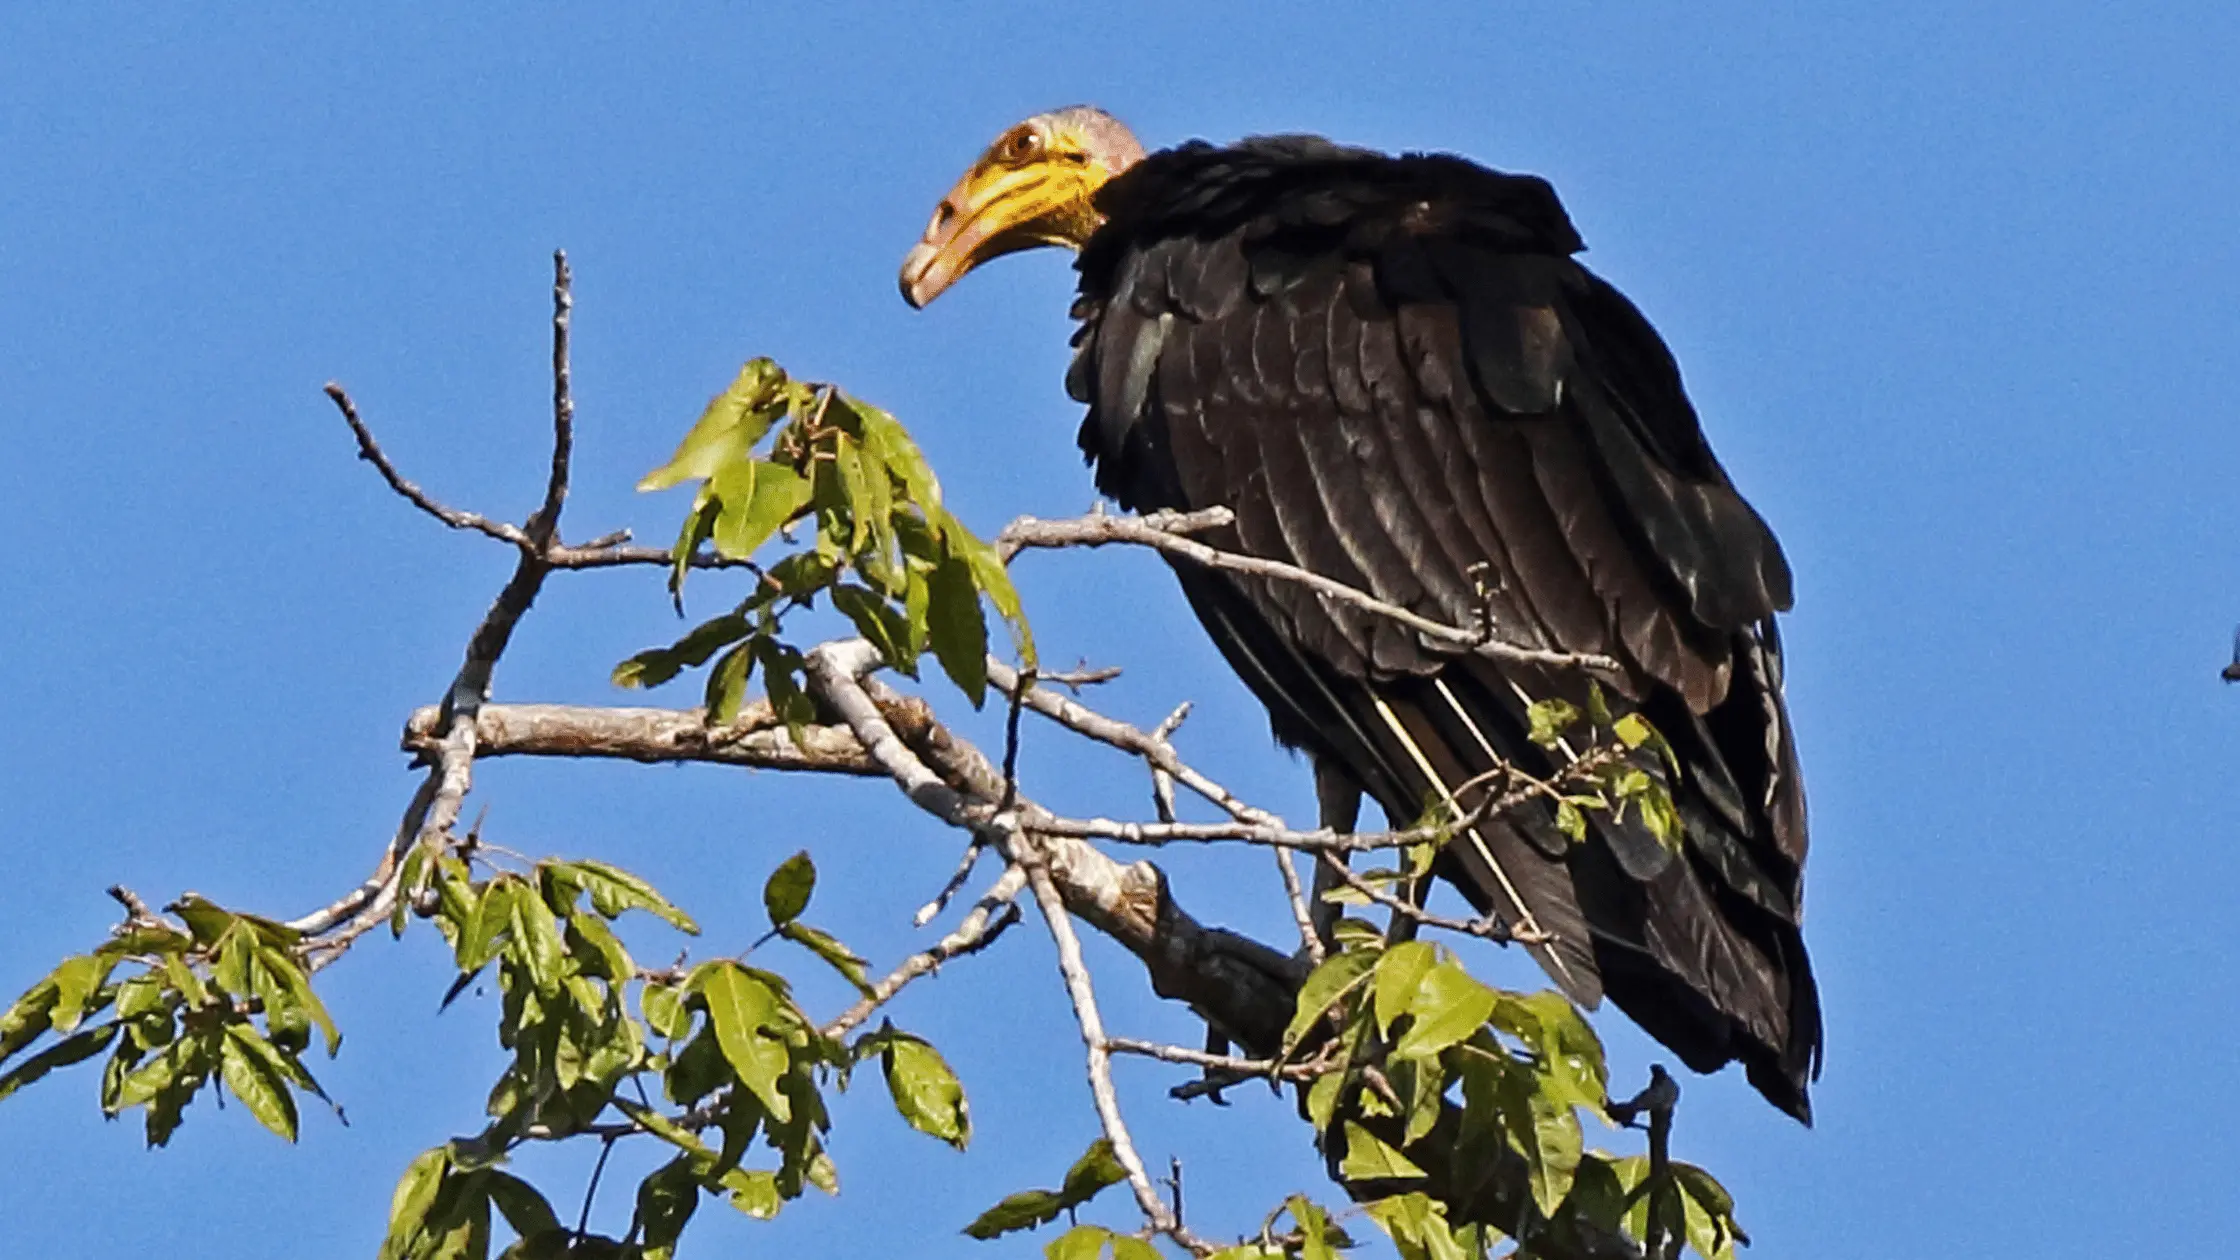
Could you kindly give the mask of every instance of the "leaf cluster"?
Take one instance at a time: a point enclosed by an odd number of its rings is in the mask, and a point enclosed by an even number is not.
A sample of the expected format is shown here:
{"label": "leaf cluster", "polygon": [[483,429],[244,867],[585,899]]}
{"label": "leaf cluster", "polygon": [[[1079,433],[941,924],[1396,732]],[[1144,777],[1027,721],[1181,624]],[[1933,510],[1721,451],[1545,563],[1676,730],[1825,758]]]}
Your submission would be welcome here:
{"label": "leaf cluster", "polygon": [[[1409,1259],[1450,1260],[1483,1255],[1503,1235],[1485,1222],[1454,1224],[1445,1205],[1424,1192],[1429,1174],[1407,1151],[1428,1140],[1441,1144],[1443,1157],[1464,1168],[1510,1162],[1524,1168],[1530,1201],[1506,1230],[1519,1243],[1515,1255],[1532,1256],[1535,1239],[1574,1232],[1577,1225],[1644,1238],[1651,1196],[1644,1180],[1646,1156],[1619,1157],[1585,1149],[1582,1112],[1607,1124],[1607,1066],[1599,1038],[1570,1000],[1552,991],[1522,993],[1484,984],[1441,946],[1421,940],[1393,940],[1363,921],[1347,919],[1337,929],[1338,948],[1304,981],[1282,1046],[1288,1060],[1314,1051],[1325,1068],[1306,1090],[1305,1109],[1342,1181],[1368,1201],[1363,1209]],[[1737,1238],[1731,1197],[1703,1170],[1675,1164],[1679,1194],[1659,1198],[1673,1237],[1684,1238],[1707,1260],[1727,1260]]]}
{"label": "leaf cluster", "polygon": [[177,1130],[187,1105],[216,1082],[271,1131],[292,1142],[298,1133],[298,1093],[329,1100],[303,1061],[316,1028],[330,1057],[339,1050],[340,1036],[297,953],[300,934],[272,920],[228,911],[191,894],[169,908],[180,924],[136,919],[91,953],[72,956],[18,998],[0,1018],[0,1064],[51,1034],[51,1043],[0,1074],[0,1099],[60,1068],[109,1052],[100,1087],[100,1107],[112,1118],[129,1109],[143,1109],[148,1145],[163,1146]]}
{"label": "leaf cluster", "polygon": [[[835,388],[794,380],[769,359],[755,359],[710,404],[668,462],[638,483],[641,490],[660,490],[690,481],[700,483],[674,549],[670,588],[681,612],[684,579],[698,556],[753,565],[757,584],[732,610],[702,623],[669,646],[640,652],[616,667],[613,680],[626,687],[652,687],[712,660],[704,691],[711,721],[733,721],[757,668],[777,717],[797,728],[812,718],[801,652],[783,636],[783,616],[823,597],[880,651],[887,665],[914,678],[927,651],[977,708],[985,698],[988,634],[983,599],[998,612],[1025,664],[1034,662],[1033,640],[1005,566],[993,547],[970,533],[943,504],[939,484],[915,443],[894,417]],[[775,538],[793,545],[776,559],[755,560]]]}
{"label": "leaf cluster", "polygon": [[[502,998],[498,1038],[514,1055],[489,1094],[487,1127],[421,1154],[398,1184],[382,1260],[472,1260],[489,1255],[494,1210],[516,1236],[505,1257],[609,1255],[634,1260],[667,1260],[704,1195],[766,1220],[810,1187],[836,1194],[839,1174],[824,1145],[830,1126],[825,1087],[846,1088],[852,1069],[877,1056],[898,1111],[910,1125],[961,1148],[970,1138],[963,1088],[932,1045],[888,1025],[849,1041],[826,1033],[799,1007],[786,977],[733,956],[659,970],[640,969],[609,924],[627,910],[642,910],[690,933],[693,921],[644,881],[608,863],[545,860],[526,872],[497,871],[478,879],[469,864],[447,853],[425,866],[431,916],[455,951],[459,974],[446,1001],[493,972]],[[639,1183],[631,1225],[620,1239],[579,1235],[560,1226],[543,1194],[500,1167],[520,1144],[580,1136],[608,1142],[645,1135],[674,1149],[673,1157]],[[764,885],[771,938],[792,940],[868,994],[863,960],[835,938],[800,921],[816,886],[814,864],[804,852],[782,862]]]}
{"label": "leaf cluster", "polygon": [[[1568,759],[1566,777],[1578,781],[1557,794],[1556,827],[1574,842],[1585,840],[1588,811],[1607,811],[1612,825],[1626,826],[1629,812],[1658,844],[1672,854],[1679,854],[1686,833],[1671,794],[1672,777],[1680,773],[1677,758],[1661,734],[1638,711],[1614,715],[1600,686],[1590,683],[1585,709],[1559,698],[1536,702],[1528,708],[1529,738],[1540,747],[1563,753]],[[1581,751],[1575,743],[1586,742],[1589,751]],[[1619,755],[1597,755],[1598,750]]]}

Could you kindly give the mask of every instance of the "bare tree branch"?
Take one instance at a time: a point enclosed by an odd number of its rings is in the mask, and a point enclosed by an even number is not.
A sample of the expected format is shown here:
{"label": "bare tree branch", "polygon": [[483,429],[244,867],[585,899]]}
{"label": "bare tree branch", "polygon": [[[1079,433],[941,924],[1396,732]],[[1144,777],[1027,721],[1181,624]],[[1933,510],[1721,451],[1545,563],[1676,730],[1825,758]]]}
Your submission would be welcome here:
{"label": "bare tree branch", "polygon": [[1111,1052],[1071,915],[1050,876],[1049,868],[1029,840],[1020,856],[1054,942],[1060,967],[1086,1050],[1086,1070],[1092,1098],[1102,1128],[1136,1198],[1140,1210],[1155,1232],[1166,1234],[1198,1255],[1210,1254],[1214,1248],[1190,1236],[1180,1220],[1173,1216],[1149,1177],[1122,1116],[1110,1069]]}
{"label": "bare tree branch", "polygon": [[1052,521],[1029,517],[1017,518],[998,535],[997,548],[1007,559],[1026,548],[1093,548],[1116,543],[1144,546],[1200,566],[1301,585],[1328,598],[1392,620],[1429,638],[1501,661],[1561,669],[1584,669],[1622,676],[1625,671],[1615,659],[1600,654],[1559,652],[1507,644],[1479,630],[1468,630],[1441,623],[1314,572],[1276,561],[1220,550],[1187,536],[1233,523],[1233,514],[1223,507],[1188,513],[1159,512],[1135,518],[1096,513],[1072,520]]}
{"label": "bare tree branch", "polygon": [[[551,568],[541,550],[556,534],[567,483],[573,409],[567,365],[567,328],[572,299],[564,252],[555,254],[554,298],[554,451],[542,506],[531,518],[530,531],[520,531],[516,568],[470,637],[464,660],[443,701],[441,729],[433,733],[437,746],[422,756],[431,763],[427,782],[408,808],[404,820],[372,876],[352,894],[301,921],[304,931],[319,938],[306,948],[306,964],[315,969],[332,963],[361,935],[389,917],[398,895],[405,854],[451,833],[472,783],[472,765],[477,749],[477,710],[487,700],[494,669],[521,617],[527,613]],[[397,476],[338,386],[328,388],[360,442],[361,455],[373,461],[397,493],[453,524],[436,503]]]}
{"label": "bare tree branch", "polygon": [[1110,1051],[1156,1059],[1161,1061],[1233,1073],[1240,1078],[1265,1077],[1273,1076],[1292,1081],[1311,1081],[1329,1070],[1327,1064],[1320,1062],[1285,1062],[1275,1059],[1258,1059],[1211,1053],[1173,1045],[1123,1037],[1107,1037],[1106,1044]]}
{"label": "bare tree branch", "polygon": [[574,410],[570,356],[570,335],[572,312],[572,276],[564,250],[554,251],[552,370],[554,438],[544,499],[522,529],[531,547],[542,553],[556,537],[558,521],[567,493],[572,458]]}
{"label": "bare tree branch", "polygon": [[[879,777],[885,774],[845,726],[807,725],[798,745],[764,699],[745,704],[737,718],[728,725],[710,726],[702,709],[616,708],[535,704],[482,706],[476,716],[479,757],[527,756],[617,758],[647,763],[702,762],[766,769]],[[438,748],[444,713],[438,705],[415,710],[408,721],[401,741],[404,750],[424,754]]]}
{"label": "bare tree branch", "polygon": [[521,548],[529,545],[527,537],[518,527],[444,505],[431,497],[415,483],[405,478],[387,456],[360,415],[352,398],[338,382],[328,382],[324,388],[326,395],[335,403],[358,442],[360,459],[371,463],[392,490],[425,513],[454,529],[471,530]]}

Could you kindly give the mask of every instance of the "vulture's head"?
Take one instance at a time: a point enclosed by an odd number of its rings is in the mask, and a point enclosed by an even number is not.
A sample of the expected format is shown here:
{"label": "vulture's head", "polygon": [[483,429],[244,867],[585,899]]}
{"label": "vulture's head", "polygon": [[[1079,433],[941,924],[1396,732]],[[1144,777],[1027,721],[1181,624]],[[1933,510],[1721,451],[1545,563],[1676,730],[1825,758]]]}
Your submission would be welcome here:
{"label": "vulture's head", "polygon": [[1092,200],[1099,187],[1143,158],[1144,148],[1121,122],[1095,107],[1077,106],[1035,116],[1004,131],[940,202],[922,238],[905,259],[899,278],[903,297],[912,307],[923,307],[978,264],[1005,254],[1042,246],[1081,247],[1102,222]]}

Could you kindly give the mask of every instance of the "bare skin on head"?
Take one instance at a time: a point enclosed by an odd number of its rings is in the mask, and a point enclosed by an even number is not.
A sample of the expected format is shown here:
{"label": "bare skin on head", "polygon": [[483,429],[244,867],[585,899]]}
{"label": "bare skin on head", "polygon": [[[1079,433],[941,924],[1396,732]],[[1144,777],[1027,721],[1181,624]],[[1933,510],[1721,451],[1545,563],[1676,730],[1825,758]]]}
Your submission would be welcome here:
{"label": "bare skin on head", "polygon": [[1078,250],[1103,222],[1092,201],[1097,190],[1145,156],[1142,146],[1122,123],[1095,107],[1076,106],[1034,116],[1005,131],[958,181],[937,207],[924,234],[905,259],[899,278],[903,298],[914,308],[923,308],[975,266],[1005,254],[1050,245]]}

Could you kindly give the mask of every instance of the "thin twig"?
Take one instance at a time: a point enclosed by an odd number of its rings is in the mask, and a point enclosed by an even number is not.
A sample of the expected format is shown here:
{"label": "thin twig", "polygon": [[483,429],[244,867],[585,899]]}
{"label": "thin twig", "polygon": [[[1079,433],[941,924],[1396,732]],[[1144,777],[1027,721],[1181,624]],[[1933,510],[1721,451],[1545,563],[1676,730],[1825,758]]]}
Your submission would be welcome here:
{"label": "thin twig", "polygon": [[1143,1165],[1120,1110],[1110,1068],[1110,1050],[1094,994],[1093,985],[1069,913],[1040,853],[1019,855],[1057,950],[1058,962],[1086,1050],[1086,1069],[1093,1103],[1116,1160],[1124,1171],[1142,1213],[1151,1226],[1197,1254],[1209,1254],[1214,1249],[1192,1238],[1180,1221],[1171,1215]]}
{"label": "thin twig", "polygon": [[574,1232],[576,1241],[580,1243],[587,1236],[588,1220],[603,1172],[616,1140],[615,1136],[608,1136],[602,1142],[600,1153],[590,1177],[580,1211],[578,1224]]}
{"label": "thin twig", "polygon": [[335,403],[359,444],[359,457],[372,464],[390,488],[422,511],[454,529],[472,530],[516,546],[529,546],[528,537],[516,526],[444,505],[425,493],[418,485],[403,477],[384,452],[360,416],[353,400],[338,382],[330,382],[323,388],[326,395]]}
{"label": "thin twig", "polygon": [[1319,965],[1327,957],[1327,946],[1316,926],[1307,891],[1300,878],[1294,863],[1295,846],[1280,843],[1273,846],[1275,860],[1289,907],[1301,940],[1301,947],[1312,963]]}
{"label": "thin twig", "polygon": [[1476,631],[1441,623],[1327,577],[1293,565],[1218,549],[1185,535],[1233,524],[1233,514],[1219,507],[1185,514],[1163,512],[1131,518],[1098,513],[1070,520],[1056,521],[1019,517],[998,534],[997,549],[1007,558],[1026,548],[1093,548],[1115,543],[1143,546],[1210,568],[1300,585],[1328,598],[1401,624],[1427,637],[1500,661],[1559,669],[1586,669],[1622,676],[1625,670],[1615,659],[1601,654],[1564,652],[1524,647],[1486,638]]}
{"label": "thin twig", "polygon": [[1407,920],[1427,926],[1483,938],[1497,943],[1520,942],[1530,945],[1549,943],[1557,938],[1544,931],[1511,925],[1491,914],[1471,921],[1434,914],[1403,898],[1395,897],[1354,872],[1326,851],[1318,855],[1326,868],[1350,888],[1376,904],[1402,916]]}
{"label": "thin twig", "polygon": [[871,992],[822,1029],[826,1038],[839,1038],[864,1022],[911,981],[936,971],[942,963],[977,952],[989,946],[1020,917],[1014,900],[1027,881],[1024,869],[1011,864],[978,902],[957,929],[930,948],[910,956],[892,972],[871,986]]}
{"label": "thin twig", "polygon": [[998,813],[1010,811],[1016,803],[1018,786],[1017,769],[1020,746],[1020,717],[1024,697],[1034,689],[1038,681],[1035,671],[1030,668],[1021,675],[1020,685],[1010,693],[1005,728],[1005,741],[1002,765],[1004,784],[1004,794],[998,806]]}
{"label": "thin twig", "polygon": [[[530,517],[530,531],[486,532],[516,543],[519,549],[515,569],[470,637],[465,657],[444,698],[440,728],[435,733],[427,783],[416,795],[374,874],[358,891],[308,918],[323,925],[318,936],[305,947],[306,966],[316,969],[329,965],[365,933],[389,917],[397,899],[406,855],[415,847],[431,846],[450,835],[472,784],[472,766],[478,747],[479,709],[489,696],[492,676],[517,624],[530,608],[552,568],[543,553],[556,534],[565,497],[572,440],[573,406],[567,364],[567,329],[572,300],[564,255],[556,255],[554,297],[554,432],[552,461],[540,509]],[[328,388],[360,442],[361,451],[399,494],[451,524],[443,508],[400,477],[372,441],[371,435],[339,387]]]}
{"label": "thin twig", "polygon": [[[1158,764],[1150,764],[1155,813],[1161,823],[1177,822],[1174,794],[1174,779],[1172,774]],[[1192,702],[1184,700],[1150,733],[1149,738],[1154,742],[1171,746],[1173,737],[1192,710]]]}
{"label": "thin twig", "polygon": [[1277,1076],[1286,1080],[1310,1081],[1327,1072],[1327,1066],[1314,1062],[1286,1062],[1211,1053],[1175,1045],[1123,1037],[1106,1038],[1107,1048],[1113,1052],[1146,1057],[1166,1062],[1236,1073],[1241,1078]]}
{"label": "thin twig", "polygon": [[564,249],[555,251],[553,258],[552,374],[553,388],[553,442],[545,497],[536,512],[531,516],[522,531],[540,553],[556,538],[558,519],[567,493],[572,455],[574,411],[570,357],[570,334],[572,310],[572,276]]}
{"label": "thin twig", "polygon": [[[1174,780],[1238,820],[1279,827],[1282,821],[1274,814],[1250,806],[1205,775],[1181,761],[1172,746],[1127,723],[1109,717],[1045,688],[1028,689],[1023,701],[1026,708],[1090,738],[1145,759],[1153,767],[1166,771]],[[989,657],[989,683],[1007,694],[1016,694],[1020,686],[1019,674],[1002,661]]]}
{"label": "thin twig", "polygon": [[974,835],[968,842],[965,850],[950,877],[932,899],[920,906],[913,916],[913,926],[922,928],[945,910],[952,899],[968,880],[985,848],[980,836]]}

